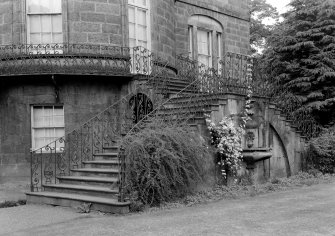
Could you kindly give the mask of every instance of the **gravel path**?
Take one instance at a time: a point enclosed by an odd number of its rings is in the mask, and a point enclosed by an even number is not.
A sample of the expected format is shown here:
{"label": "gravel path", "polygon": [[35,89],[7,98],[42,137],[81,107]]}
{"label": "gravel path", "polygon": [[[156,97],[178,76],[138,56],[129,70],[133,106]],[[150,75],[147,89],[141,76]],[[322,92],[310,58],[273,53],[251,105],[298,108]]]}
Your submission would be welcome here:
{"label": "gravel path", "polygon": [[204,205],[136,214],[121,216],[100,215],[96,213],[86,215],[77,213],[73,210],[56,207],[40,206],[27,206],[12,208],[14,210],[0,209],[0,235],[119,235],[143,235],[147,236],[154,235],[253,235],[261,236],[266,235],[335,235],[335,183],[317,185],[281,192],[273,193],[255,197],[236,200],[225,200]]}

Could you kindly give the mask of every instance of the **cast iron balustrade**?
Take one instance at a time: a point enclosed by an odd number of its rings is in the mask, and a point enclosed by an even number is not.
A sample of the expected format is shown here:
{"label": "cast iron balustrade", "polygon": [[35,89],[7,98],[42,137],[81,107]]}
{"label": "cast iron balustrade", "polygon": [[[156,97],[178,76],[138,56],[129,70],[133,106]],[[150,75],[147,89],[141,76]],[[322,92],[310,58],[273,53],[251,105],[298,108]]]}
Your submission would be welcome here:
{"label": "cast iron balustrade", "polygon": [[254,59],[250,56],[233,53],[228,52],[218,63],[218,68],[209,68],[202,64],[192,60],[186,57],[178,56],[176,65],[179,77],[190,82],[195,78],[200,76],[199,86],[203,92],[213,94],[219,94],[232,93],[242,95],[246,95],[248,89],[252,89],[254,95],[259,96],[266,97],[270,94],[269,88],[266,83],[254,76],[253,69]]}
{"label": "cast iron balustrade", "polygon": [[[231,53],[227,53],[219,65],[219,70],[207,67],[187,58],[177,57],[175,63],[176,79],[184,82],[184,86],[170,98],[165,97],[170,86],[169,81],[171,74],[171,68],[169,63],[156,57],[150,52],[142,48],[123,48],[111,46],[73,47],[53,48],[53,53],[49,53],[44,49],[43,53],[27,52],[27,45],[22,48],[9,47],[3,50],[1,63],[13,60],[17,63],[21,57],[25,58],[29,61],[40,60],[42,64],[52,58],[62,57],[66,55],[78,56],[85,63],[100,64],[97,62],[103,58],[110,58],[127,64],[127,73],[135,72],[146,76],[146,80],[141,80],[133,86],[132,91],[121,99],[76,129],[68,133],[64,136],[45,146],[31,152],[31,191],[43,191],[43,184],[51,183],[58,184],[57,176],[72,175],[70,170],[82,167],[84,161],[94,160],[95,154],[103,152],[104,148],[118,145],[123,136],[130,137],[132,133],[152,122],[161,122],[178,124],[187,123],[194,121],[208,111],[211,99],[215,99],[222,94],[231,93],[241,95],[246,95],[249,88],[253,91],[253,96],[261,96],[269,101],[273,101],[277,98],[272,85],[268,80],[256,76],[258,72],[252,70],[254,61],[248,56]],[[151,94],[152,110],[145,114],[136,114],[130,109],[132,105],[130,102],[136,95],[142,93]],[[298,123],[297,128],[305,135],[310,135],[318,128],[306,113],[300,113],[301,116],[287,117]],[[119,200],[124,202],[124,172],[126,167],[124,153],[122,147],[119,153]],[[292,107],[286,106],[285,114],[290,113]],[[56,70],[62,71],[65,64],[61,64]],[[134,115],[140,118],[134,126]],[[136,109],[137,113],[149,109]],[[107,70],[95,73],[107,74]],[[0,66],[1,71],[8,67]],[[55,69],[51,64],[48,68]]]}
{"label": "cast iron balustrade", "polygon": [[[110,106],[83,124],[78,128],[68,133],[64,136],[38,149],[31,151],[31,192],[43,191],[43,184],[55,184],[59,183],[57,177],[71,175],[71,170],[82,167],[84,161],[93,161],[96,153],[103,153],[105,148],[117,146],[122,136],[126,134],[133,124],[133,112],[131,111],[129,102],[134,95],[145,91],[149,88],[155,90],[154,86],[159,84],[152,82],[158,78],[162,78],[168,74],[167,66],[168,62],[157,57],[150,52],[141,48],[135,48],[130,51],[136,52],[133,60],[141,61],[134,63],[137,72],[145,76],[145,79],[134,85],[132,91]],[[119,185],[121,195],[122,193],[122,173],[124,166],[122,163],[122,152],[119,152]],[[160,101],[161,95],[157,94],[156,103]],[[164,87],[164,83],[159,85]],[[119,199],[124,199],[120,195]],[[81,58],[84,55],[80,54]],[[144,116],[139,114],[139,117]]]}
{"label": "cast iron balustrade", "polygon": [[4,76],[52,74],[76,74],[83,75],[87,74],[94,75],[106,75],[129,76],[133,74],[138,74],[149,75],[153,67],[153,63],[160,63],[155,61],[150,51],[142,47],[136,47],[132,48],[115,46],[103,45],[75,44],[60,44],[30,45],[23,44],[21,45],[0,45],[0,76]]}

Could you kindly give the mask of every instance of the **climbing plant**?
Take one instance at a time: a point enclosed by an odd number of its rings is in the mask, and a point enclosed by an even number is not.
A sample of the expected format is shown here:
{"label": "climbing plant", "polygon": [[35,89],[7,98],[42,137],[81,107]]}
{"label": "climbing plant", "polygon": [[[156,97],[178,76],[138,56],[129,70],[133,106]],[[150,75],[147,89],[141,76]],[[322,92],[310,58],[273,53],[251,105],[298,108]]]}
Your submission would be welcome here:
{"label": "climbing plant", "polygon": [[217,158],[216,159],[216,163],[220,169],[223,178],[226,182],[228,176],[237,177],[237,172],[241,167],[242,162],[243,158],[242,151],[242,139],[245,134],[245,126],[250,117],[248,117],[252,114],[251,107],[252,90],[251,90],[250,86],[247,91],[247,95],[243,112],[238,116],[236,117],[240,118],[235,120],[231,117],[225,116],[217,125],[212,121],[208,114],[206,120],[207,126],[210,132],[211,143],[216,149]]}

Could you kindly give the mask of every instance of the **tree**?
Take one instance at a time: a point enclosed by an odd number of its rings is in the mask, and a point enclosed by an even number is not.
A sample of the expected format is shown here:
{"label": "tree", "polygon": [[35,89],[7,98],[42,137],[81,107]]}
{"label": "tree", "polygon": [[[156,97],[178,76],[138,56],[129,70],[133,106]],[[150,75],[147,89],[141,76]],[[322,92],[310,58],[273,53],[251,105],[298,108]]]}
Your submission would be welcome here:
{"label": "tree", "polygon": [[275,32],[270,38],[268,42],[269,46],[264,55],[272,74],[283,87],[300,98],[306,108],[310,110],[321,123],[325,124],[330,123],[334,120],[335,96],[335,2],[332,0],[292,0],[290,4],[291,8],[288,12],[284,14],[284,21],[275,27]]}
{"label": "tree", "polygon": [[265,44],[266,39],[272,34],[273,26],[274,25],[267,25],[262,22],[267,18],[270,18],[274,20],[274,21],[278,21],[279,17],[278,13],[276,9],[276,8],[269,4],[264,0],[252,0],[248,3],[250,3],[250,13],[251,17],[250,32],[250,42],[252,50],[253,53],[257,51],[257,48],[263,48]]}

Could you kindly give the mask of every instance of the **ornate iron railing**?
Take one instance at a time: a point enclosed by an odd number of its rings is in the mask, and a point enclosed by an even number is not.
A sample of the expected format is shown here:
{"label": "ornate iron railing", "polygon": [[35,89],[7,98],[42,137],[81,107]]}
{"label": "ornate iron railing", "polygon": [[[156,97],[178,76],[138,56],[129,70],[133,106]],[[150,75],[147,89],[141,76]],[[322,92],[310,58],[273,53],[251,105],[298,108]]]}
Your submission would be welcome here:
{"label": "ornate iron railing", "polygon": [[[102,152],[105,147],[113,146],[119,143],[122,136],[129,137],[134,132],[155,121],[177,124],[185,124],[202,116],[209,106],[211,98],[215,99],[218,94],[235,93],[246,96],[248,89],[253,89],[254,96],[262,96],[275,98],[273,84],[257,76],[256,67],[252,72],[253,59],[247,56],[231,53],[227,53],[223,60],[219,62],[217,69],[210,68],[186,58],[178,57],[175,63],[176,70],[172,70],[168,62],[160,59],[147,50],[139,47],[130,49],[111,46],[94,46],[90,47],[64,46],[60,49],[54,46],[50,52],[45,48],[33,53],[27,46],[19,48],[9,46],[1,49],[0,70],[1,75],[12,75],[16,73],[6,63],[12,60],[15,66],[19,69],[20,61],[29,61],[34,65],[46,65],[44,73],[69,73],[63,68],[76,67],[76,62],[70,60],[75,57],[84,62],[80,65],[84,68],[85,63],[91,63],[91,69],[76,71],[81,74],[90,73],[104,75],[115,75],[106,60],[118,61],[114,66],[124,63],[121,67],[120,74],[127,75],[134,73],[143,75],[147,78],[135,82],[131,92],[85,123],[75,130],[47,145],[31,152],[31,191],[42,191],[44,183],[57,183],[57,176],[70,175],[70,169],[81,167],[83,161],[93,160],[96,153]],[[123,190],[125,166],[124,153],[121,149],[119,156],[120,165],[119,178],[120,201],[124,201]],[[185,82],[184,86],[170,98],[164,96],[170,94],[168,76],[175,76],[179,80]],[[297,128],[311,133],[315,126],[313,122],[306,122]],[[306,116],[292,116],[293,121],[307,120]],[[152,103],[146,101],[144,94],[150,94]],[[16,74],[23,73],[32,74],[18,69]],[[70,65],[65,63],[65,57],[71,61]],[[284,111],[289,114],[291,110]],[[134,127],[133,121],[137,123]]]}
{"label": "ornate iron railing", "polygon": [[[168,62],[160,59],[150,52],[146,50],[149,60],[144,64],[138,64],[144,66],[138,70],[142,74],[144,68],[150,68],[148,72],[144,74],[147,78],[134,84],[132,91],[110,106],[83,124],[78,128],[66,134],[65,136],[58,139],[41,148],[31,151],[31,191],[43,191],[43,184],[52,183],[58,183],[57,176],[71,175],[71,169],[79,168],[83,165],[83,161],[87,161],[94,160],[95,154],[103,152],[104,148],[117,145],[121,137],[126,134],[128,130],[132,127],[134,115],[130,107],[129,102],[134,95],[152,88],[153,80],[168,74],[167,69]],[[156,93],[155,103],[158,103],[163,97]],[[123,171],[120,168],[120,173]]]}
{"label": "ornate iron railing", "polygon": [[132,74],[139,74],[150,75],[152,68],[152,62],[156,63],[150,52],[144,48],[140,47],[133,47],[135,48],[117,46],[103,45],[75,44],[60,44],[30,45],[23,44],[21,45],[4,45],[0,46],[0,76],[30,75],[35,74],[78,74],[83,75],[87,74],[92,75],[110,75],[129,76]]}
{"label": "ornate iron railing", "polygon": [[246,95],[248,89],[252,89],[254,95],[261,96],[268,96],[270,92],[268,86],[258,77],[252,76],[254,60],[252,57],[235,53],[228,52],[218,63],[217,68],[209,68],[202,64],[196,61],[194,61],[186,57],[178,56],[178,62],[176,65],[180,78],[191,82],[195,78],[203,71],[208,71],[200,78],[199,85],[202,90],[208,93],[217,94],[234,93],[242,95]]}

